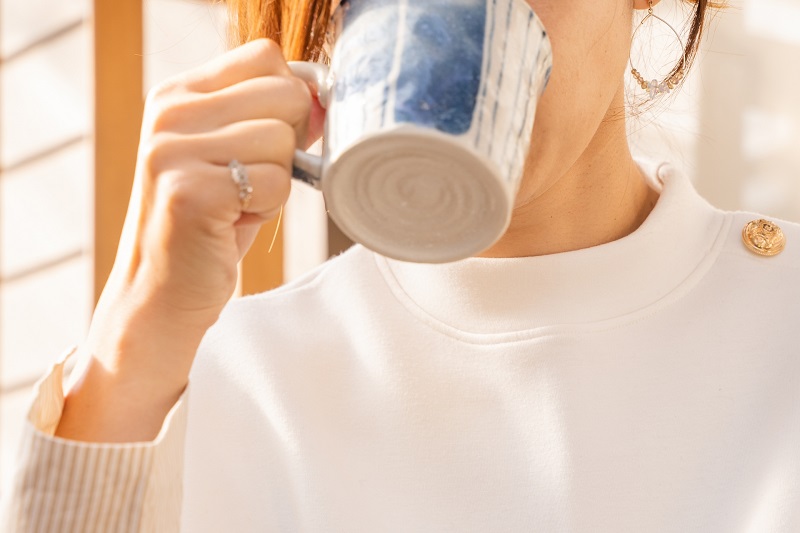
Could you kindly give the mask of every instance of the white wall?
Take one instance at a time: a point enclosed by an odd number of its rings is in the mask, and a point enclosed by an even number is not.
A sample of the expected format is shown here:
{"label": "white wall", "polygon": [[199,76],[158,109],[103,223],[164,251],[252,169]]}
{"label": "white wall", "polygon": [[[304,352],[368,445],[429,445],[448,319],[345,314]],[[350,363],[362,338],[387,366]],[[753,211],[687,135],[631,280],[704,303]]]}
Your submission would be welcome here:
{"label": "white wall", "polygon": [[[632,143],[637,153],[674,161],[689,173],[699,191],[713,204],[725,209],[757,211],[778,218],[800,221],[800,100],[797,96],[800,70],[800,0],[728,0],[729,7],[715,17],[699,61],[685,86],[677,96],[658,105],[656,111],[631,121]],[[681,25],[686,8],[676,6],[675,0],[668,0],[658,6],[657,11],[677,26]]]}
{"label": "white wall", "polygon": [[0,482],[8,479],[13,463],[13,451],[18,441],[32,384],[61,351],[84,337],[91,313],[91,142],[91,29],[88,22],[90,3],[86,0],[0,0],[0,203]]}

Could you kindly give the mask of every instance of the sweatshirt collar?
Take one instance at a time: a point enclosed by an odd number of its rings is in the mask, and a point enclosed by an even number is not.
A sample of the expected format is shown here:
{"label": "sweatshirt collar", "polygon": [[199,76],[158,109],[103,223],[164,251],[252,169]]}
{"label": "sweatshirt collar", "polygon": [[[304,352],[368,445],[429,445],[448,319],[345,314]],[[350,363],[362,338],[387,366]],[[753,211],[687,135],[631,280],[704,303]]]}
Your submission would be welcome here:
{"label": "sweatshirt collar", "polygon": [[680,286],[715,252],[725,220],[724,213],[713,208],[698,195],[687,176],[668,163],[655,164],[644,161],[637,161],[650,186],[660,193],[658,201],[646,220],[637,230],[622,239],[590,248],[543,256],[516,258],[471,258],[451,263],[435,265],[403,262],[376,255],[378,266],[396,297],[415,313],[449,330],[481,335],[524,331],[549,326],[595,323],[634,313],[660,300]]}

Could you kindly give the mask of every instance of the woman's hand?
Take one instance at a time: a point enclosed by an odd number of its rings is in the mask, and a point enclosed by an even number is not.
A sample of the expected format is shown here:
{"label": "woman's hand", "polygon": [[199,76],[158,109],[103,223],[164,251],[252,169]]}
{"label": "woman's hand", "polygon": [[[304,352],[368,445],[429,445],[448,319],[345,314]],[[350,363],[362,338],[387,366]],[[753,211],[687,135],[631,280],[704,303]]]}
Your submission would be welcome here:
{"label": "woman's hand", "polygon": [[[88,367],[70,392],[57,434],[83,440],[134,440],[154,437],[166,413],[185,386],[196,349],[206,330],[215,322],[237,286],[237,265],[254,241],[260,225],[274,218],[288,197],[294,148],[305,147],[319,135],[323,116],[306,83],[292,76],[277,44],[262,38],[238,47],[204,65],[159,84],[147,95],[132,194],[115,263],[94,315],[86,343],[81,347]],[[254,191],[248,207],[243,212],[237,186],[227,165],[234,158],[245,166]],[[131,415],[138,422],[130,429]]]}

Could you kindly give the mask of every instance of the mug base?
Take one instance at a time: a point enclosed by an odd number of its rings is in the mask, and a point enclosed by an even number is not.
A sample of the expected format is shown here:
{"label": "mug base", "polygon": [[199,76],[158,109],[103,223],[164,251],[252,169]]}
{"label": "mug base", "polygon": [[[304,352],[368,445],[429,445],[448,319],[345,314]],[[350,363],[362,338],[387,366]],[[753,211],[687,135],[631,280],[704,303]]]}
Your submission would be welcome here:
{"label": "mug base", "polygon": [[458,140],[437,131],[405,125],[394,130],[386,131],[364,139],[344,152],[326,169],[323,190],[330,216],[347,236],[378,253],[398,260],[422,263],[445,263],[473,256],[487,249],[501,237],[510,223],[514,192],[492,166]]}

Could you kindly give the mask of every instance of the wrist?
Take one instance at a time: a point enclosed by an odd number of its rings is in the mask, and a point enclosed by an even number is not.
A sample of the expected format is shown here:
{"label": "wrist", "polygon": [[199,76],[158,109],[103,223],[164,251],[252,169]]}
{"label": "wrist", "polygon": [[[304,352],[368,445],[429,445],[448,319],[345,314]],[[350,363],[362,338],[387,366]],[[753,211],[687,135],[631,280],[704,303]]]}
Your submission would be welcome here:
{"label": "wrist", "polygon": [[69,389],[65,397],[64,409],[55,432],[56,436],[72,440],[91,442],[137,442],[152,441],[160,432],[165,418],[185,389],[185,384],[179,385],[156,380],[147,375],[138,375],[129,371],[110,371],[96,358],[90,356],[78,379]]}

